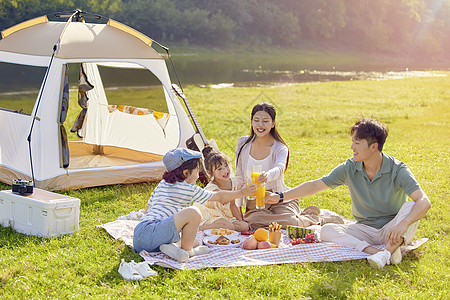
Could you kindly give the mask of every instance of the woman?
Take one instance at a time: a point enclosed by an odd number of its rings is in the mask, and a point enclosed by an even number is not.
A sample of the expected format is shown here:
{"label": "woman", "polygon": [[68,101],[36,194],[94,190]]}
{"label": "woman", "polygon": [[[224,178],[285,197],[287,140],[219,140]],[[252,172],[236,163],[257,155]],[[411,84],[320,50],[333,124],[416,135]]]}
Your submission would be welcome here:
{"label": "woman", "polygon": [[[251,179],[252,165],[257,164],[262,165],[262,172],[258,179],[260,183],[264,183],[266,191],[281,193],[291,189],[284,184],[284,172],[288,165],[289,159],[289,152],[288,147],[280,135],[276,128],[276,112],[274,106],[269,103],[265,102],[257,104],[253,107],[251,115],[251,135],[238,138],[236,150],[236,180],[241,184],[250,183]],[[319,217],[320,209],[314,206],[308,207],[302,211],[299,207],[298,200],[296,199],[275,204],[266,204],[264,209],[256,209],[255,201],[247,201],[246,206],[246,211],[244,218],[250,225],[253,229],[261,227],[267,227],[272,222],[277,222],[285,228],[288,225],[307,227],[311,225],[322,224],[330,222],[342,223],[342,219],[328,218]]]}

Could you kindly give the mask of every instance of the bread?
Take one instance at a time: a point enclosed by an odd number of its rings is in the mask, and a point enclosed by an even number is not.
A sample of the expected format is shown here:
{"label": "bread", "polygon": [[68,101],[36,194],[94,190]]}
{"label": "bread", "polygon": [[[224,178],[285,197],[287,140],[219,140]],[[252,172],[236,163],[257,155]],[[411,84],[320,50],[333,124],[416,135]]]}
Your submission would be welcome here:
{"label": "bread", "polygon": [[216,241],[217,244],[222,245],[228,245],[230,242],[230,240],[224,236],[222,234]]}

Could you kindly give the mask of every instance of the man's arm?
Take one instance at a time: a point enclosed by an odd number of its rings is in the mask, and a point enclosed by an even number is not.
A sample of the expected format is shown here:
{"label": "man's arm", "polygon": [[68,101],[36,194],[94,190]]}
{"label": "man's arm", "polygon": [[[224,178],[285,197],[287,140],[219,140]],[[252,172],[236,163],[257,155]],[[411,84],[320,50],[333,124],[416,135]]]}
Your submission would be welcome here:
{"label": "man's arm", "polygon": [[386,240],[387,243],[395,244],[399,242],[403,235],[407,231],[408,226],[424,217],[431,206],[431,204],[427,196],[423,191],[423,190],[419,188],[409,195],[410,197],[415,203],[410,213],[398,224],[391,229],[388,234]]}
{"label": "man's arm", "polygon": [[[328,189],[330,188],[320,179],[311,181],[305,182],[288,191],[284,193],[284,201],[287,201],[295,199],[298,199],[309,196]],[[280,195],[275,193],[266,194],[265,202],[269,204],[273,204],[278,203],[280,199]]]}

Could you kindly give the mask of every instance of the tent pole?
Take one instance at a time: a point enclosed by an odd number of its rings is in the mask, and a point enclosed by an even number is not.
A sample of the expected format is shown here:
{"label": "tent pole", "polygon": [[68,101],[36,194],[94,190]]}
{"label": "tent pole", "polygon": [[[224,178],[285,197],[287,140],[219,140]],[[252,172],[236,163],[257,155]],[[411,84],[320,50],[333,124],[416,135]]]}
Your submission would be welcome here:
{"label": "tent pole", "polygon": [[53,59],[60,43],[63,35],[68,25],[72,20],[74,16],[79,14],[81,12],[77,9],[68,20],[57,42],[53,47],[53,50],[51,58],[45,74],[43,82],[42,87],[39,94],[31,125],[28,137],[27,138],[29,149],[30,163],[32,179],[33,183],[33,187],[35,187],[35,182],[33,162],[32,158],[31,139],[32,133],[38,110],[41,100],[43,91],[45,87],[47,80],[49,71],[53,61]]}
{"label": "tent pole", "polygon": [[57,44],[55,44],[53,48],[53,52],[51,57],[50,62],[45,75],[42,87],[40,91],[35,111],[34,110],[34,115],[32,119],[32,123],[30,129],[29,134],[27,138],[29,149],[30,163],[33,185],[35,188],[35,181],[33,163],[32,157],[31,142],[31,137],[35,121],[37,117],[37,113],[41,100],[43,91],[47,80],[50,67],[52,63],[57,46]]}
{"label": "tent pole", "polygon": [[183,92],[184,92],[181,84],[180,79],[178,75],[177,71],[173,62],[171,56],[169,52],[169,48],[162,45],[155,41],[152,42],[154,42],[158,45],[163,49],[165,50],[169,59],[171,63],[171,65],[175,73],[176,78],[178,83],[178,85]]}

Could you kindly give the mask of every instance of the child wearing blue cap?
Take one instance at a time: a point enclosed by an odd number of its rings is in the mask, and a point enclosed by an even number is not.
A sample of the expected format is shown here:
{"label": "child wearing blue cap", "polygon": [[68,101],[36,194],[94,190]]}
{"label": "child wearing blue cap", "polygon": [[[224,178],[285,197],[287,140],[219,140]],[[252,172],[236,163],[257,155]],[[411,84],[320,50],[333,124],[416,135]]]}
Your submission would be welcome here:
{"label": "child wearing blue cap", "polygon": [[[239,191],[223,191],[213,192],[205,190],[195,184],[198,178],[202,153],[183,148],[176,148],[166,153],[163,158],[163,162],[167,170],[163,175],[163,179],[154,190],[148,202],[144,217],[134,230],[133,244],[135,251],[139,252],[143,250],[150,252],[160,251],[180,262],[184,262],[192,256],[208,253],[208,246],[198,246],[196,235],[202,217],[198,208],[190,205],[194,202],[203,204],[207,201],[217,201],[223,204],[230,202],[237,198],[248,196],[254,193],[256,189],[256,185],[243,186]],[[176,242],[181,241],[180,247]]]}

